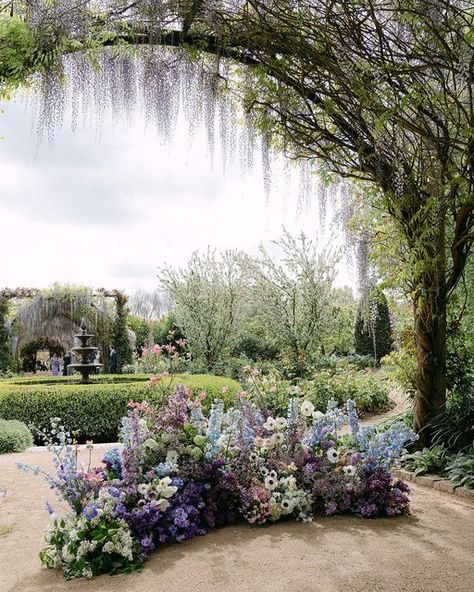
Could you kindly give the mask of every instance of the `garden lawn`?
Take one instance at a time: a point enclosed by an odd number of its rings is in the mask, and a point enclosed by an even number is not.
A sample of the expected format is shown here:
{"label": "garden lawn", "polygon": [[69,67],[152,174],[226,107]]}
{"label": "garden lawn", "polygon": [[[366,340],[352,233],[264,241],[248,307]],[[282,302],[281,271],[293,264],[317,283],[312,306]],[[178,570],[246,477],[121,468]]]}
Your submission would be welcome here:
{"label": "garden lawn", "polygon": [[[102,592],[250,592],[467,592],[471,592],[474,573],[472,554],[474,547],[474,507],[447,494],[414,487],[411,495],[413,515],[399,518],[367,520],[351,517],[318,517],[310,524],[283,522],[264,528],[255,528],[244,524],[226,527],[185,543],[161,548],[151,556],[143,571],[131,575],[101,576],[91,581],[78,580],[66,582],[59,570],[42,570],[37,555],[43,544],[42,530],[51,522],[44,508],[45,499],[55,503],[55,496],[44,481],[19,471],[14,464],[19,460],[51,469],[50,456],[43,448],[23,453],[0,455],[0,591],[5,592]],[[106,446],[101,445],[94,450],[94,461],[99,461]],[[82,457],[86,463],[85,450]]]}

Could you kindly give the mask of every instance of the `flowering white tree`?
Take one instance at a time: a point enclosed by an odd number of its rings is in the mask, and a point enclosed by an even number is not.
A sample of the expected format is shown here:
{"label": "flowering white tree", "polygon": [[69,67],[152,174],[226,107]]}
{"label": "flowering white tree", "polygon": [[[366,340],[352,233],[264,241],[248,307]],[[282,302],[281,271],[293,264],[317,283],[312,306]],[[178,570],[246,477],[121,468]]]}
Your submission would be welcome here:
{"label": "flowering white tree", "polygon": [[319,253],[316,244],[303,234],[295,238],[286,231],[279,240],[272,242],[280,251],[280,259],[273,258],[264,247],[260,246],[260,257],[246,259],[252,282],[252,288],[258,313],[272,337],[284,348],[288,350],[296,362],[304,359],[310,347],[314,348],[320,344],[330,316],[332,287],[335,274],[336,256],[325,251]]}
{"label": "flowering white tree", "polygon": [[185,333],[188,345],[193,357],[205,360],[208,366],[212,366],[233,346],[240,331],[243,319],[243,313],[246,290],[242,254],[235,251],[226,251],[218,256],[214,250],[208,250],[204,255],[194,252],[186,268],[175,269],[168,267],[160,269],[159,276],[163,288],[169,292],[174,302],[177,323]]}

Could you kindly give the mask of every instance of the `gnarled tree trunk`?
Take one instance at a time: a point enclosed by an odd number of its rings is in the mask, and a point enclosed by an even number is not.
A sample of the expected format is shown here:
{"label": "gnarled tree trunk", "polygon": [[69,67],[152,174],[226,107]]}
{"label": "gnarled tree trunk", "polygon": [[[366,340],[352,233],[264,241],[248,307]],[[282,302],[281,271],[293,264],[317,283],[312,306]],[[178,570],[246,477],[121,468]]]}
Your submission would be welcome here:
{"label": "gnarled tree trunk", "polygon": [[445,238],[445,225],[443,212],[439,212],[439,217],[436,222],[437,232],[433,233],[425,246],[424,259],[424,269],[419,278],[417,295],[414,301],[414,323],[417,366],[416,383],[417,389],[414,402],[414,428],[419,434],[421,447],[429,446],[431,442],[431,436],[428,423],[433,416],[446,402],[446,372],[447,292]]}
{"label": "gnarled tree trunk", "polygon": [[420,435],[420,446],[426,446],[430,445],[431,435],[427,425],[430,419],[446,401],[446,305],[435,297],[431,303],[425,303],[422,311],[415,309],[415,335],[417,362],[417,370],[416,381],[417,389],[414,402],[414,428]]}

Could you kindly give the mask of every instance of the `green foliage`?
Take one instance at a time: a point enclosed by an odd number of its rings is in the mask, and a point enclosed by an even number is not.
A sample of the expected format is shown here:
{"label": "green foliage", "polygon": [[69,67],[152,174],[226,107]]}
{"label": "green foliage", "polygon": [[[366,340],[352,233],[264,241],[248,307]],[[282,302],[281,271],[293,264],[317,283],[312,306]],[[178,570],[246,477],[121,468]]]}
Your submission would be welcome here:
{"label": "green foliage", "polygon": [[383,365],[392,366],[394,378],[407,394],[414,395],[416,388],[416,374],[417,366],[415,344],[412,327],[406,327],[400,332],[399,339],[399,345],[397,350],[392,352],[383,358]]}
{"label": "green foliage", "polygon": [[328,320],[322,341],[322,345],[325,354],[347,355],[353,350],[353,331],[356,312],[356,302],[351,291],[347,288],[335,288],[332,292],[330,309],[328,313]]}
{"label": "green foliage", "polygon": [[[310,380],[300,380],[296,386],[287,381],[282,381],[276,376],[263,377],[260,386],[264,392],[265,398],[271,410],[280,415],[285,415],[287,410],[289,398],[293,396],[298,396],[305,400],[310,400],[318,411],[325,412],[330,399],[336,400],[341,407],[349,399],[355,400],[360,414],[382,408],[388,403],[389,387],[389,381],[377,372],[370,370],[359,371],[348,364],[344,369],[338,368],[330,370],[322,370],[314,374]],[[248,385],[244,383],[245,390],[249,389]],[[256,381],[250,381],[250,386]]]}
{"label": "green foliage", "polygon": [[11,18],[7,16],[0,14],[0,98],[7,98],[8,91],[24,81],[31,68],[34,44],[34,36],[31,30],[26,23],[15,17]]}
{"label": "green foliage", "polygon": [[381,359],[392,351],[393,346],[392,339],[392,333],[390,317],[387,300],[382,290],[374,288],[361,298],[357,312],[354,333],[354,344],[355,352],[360,355],[369,355],[373,357],[375,364],[379,364]]}
{"label": "green foliage", "polygon": [[[7,419],[17,419],[47,431],[51,417],[61,417],[69,430],[78,432],[79,442],[85,442],[88,438],[98,441],[117,441],[118,428],[121,418],[126,414],[129,401],[147,401],[159,404],[167,391],[150,387],[150,381],[134,375],[126,381],[121,380],[107,383],[95,382],[89,385],[67,384],[60,380],[48,385],[42,384],[19,384],[5,380],[0,382],[0,417]],[[223,387],[228,404],[235,400],[235,396],[240,389],[240,385],[236,382],[226,378],[208,375],[178,375],[173,377],[172,384],[176,385],[181,383],[198,392],[204,390],[207,394],[205,402],[208,407],[214,398],[223,397]],[[171,384],[171,378],[167,384]]]}
{"label": "green foliage", "polygon": [[8,309],[8,302],[0,298],[0,375],[6,373],[12,366],[12,362],[11,341],[9,332],[6,325]]}
{"label": "green foliage", "polygon": [[176,340],[185,339],[185,334],[177,324],[175,315],[172,311],[158,321],[152,322],[151,327],[154,342],[159,345],[164,345],[169,344],[176,345]]}
{"label": "green foliage", "polygon": [[452,458],[446,467],[446,473],[449,479],[457,486],[464,486],[470,488],[474,488],[474,448],[471,448],[468,454],[459,454]]}
{"label": "green foliage", "polygon": [[139,352],[146,346],[148,345],[148,342],[151,335],[151,327],[149,322],[137,316],[129,315],[127,319],[128,327],[135,333],[136,337],[136,351]]}
{"label": "green foliage", "polygon": [[412,471],[417,475],[435,473],[441,474],[444,470],[448,459],[446,449],[442,446],[434,446],[430,448],[425,448],[421,451],[417,451],[413,453],[404,455],[401,460],[405,469]]}
{"label": "green foliage", "polygon": [[0,419],[0,453],[20,452],[33,445],[33,436],[25,423],[15,420]]}
{"label": "green foliage", "polygon": [[237,358],[241,357],[245,357],[255,362],[263,360],[274,360],[277,356],[280,349],[267,340],[249,332],[243,332],[240,336],[234,348],[233,356]]}
{"label": "green foliage", "polygon": [[126,365],[132,364],[133,361],[132,350],[128,333],[127,323],[128,311],[126,304],[127,304],[127,296],[118,292],[116,294],[116,316],[114,324],[114,344],[117,354],[117,359],[118,371],[121,372],[121,369]]}
{"label": "green foliage", "polygon": [[454,391],[450,395],[444,407],[431,420],[428,425],[431,432],[433,444],[442,444],[451,451],[455,452],[467,449],[472,446],[474,439],[474,392],[458,392]]}

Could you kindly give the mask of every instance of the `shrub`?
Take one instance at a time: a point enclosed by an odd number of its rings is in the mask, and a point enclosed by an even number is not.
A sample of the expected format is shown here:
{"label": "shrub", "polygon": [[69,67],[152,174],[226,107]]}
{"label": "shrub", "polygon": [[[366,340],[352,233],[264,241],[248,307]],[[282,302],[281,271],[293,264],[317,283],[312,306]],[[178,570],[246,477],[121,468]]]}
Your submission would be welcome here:
{"label": "shrub", "polygon": [[[17,419],[41,429],[48,429],[50,417],[61,417],[69,430],[78,432],[77,439],[81,442],[91,439],[98,441],[116,441],[118,427],[121,419],[127,411],[127,406],[130,400],[140,401],[147,400],[152,403],[161,404],[163,397],[163,390],[150,388],[149,376],[136,381],[136,374],[133,381],[95,382],[89,385],[65,384],[59,380],[53,385],[37,384],[14,384],[14,381],[1,381],[0,386],[0,416],[9,419]],[[208,375],[178,375],[173,378],[173,384],[183,383],[197,393],[205,389],[207,396],[204,403],[209,406],[214,398],[221,397],[223,389],[227,391],[225,396],[229,405],[233,402],[241,386],[236,382],[225,378]],[[38,435],[37,442],[42,441]]]}
{"label": "shrub", "polygon": [[284,415],[287,410],[289,399],[293,396],[303,397],[311,402],[317,410],[324,411],[329,401],[334,399],[341,407],[350,399],[355,400],[358,411],[362,413],[375,410],[387,404],[389,391],[389,381],[378,373],[370,370],[359,371],[347,364],[344,369],[321,371],[313,375],[313,379],[299,381],[297,385],[293,385],[288,381],[279,380],[275,374],[267,376],[259,374],[255,370],[251,371],[244,388],[250,392],[253,399],[263,398],[273,413]]}
{"label": "shrub", "polygon": [[364,356],[371,355],[378,365],[382,357],[383,357],[391,352],[393,347],[392,338],[392,333],[390,317],[387,301],[383,292],[375,287],[361,299],[357,313],[354,334],[354,346],[356,354]]}
{"label": "shrub", "polygon": [[266,340],[256,335],[249,333],[245,333],[241,335],[234,348],[233,355],[238,358],[242,356],[254,361],[265,360],[274,360],[277,356],[279,352],[278,347]]}
{"label": "shrub", "polygon": [[0,453],[20,452],[33,445],[33,437],[28,427],[22,421],[0,419]]}

